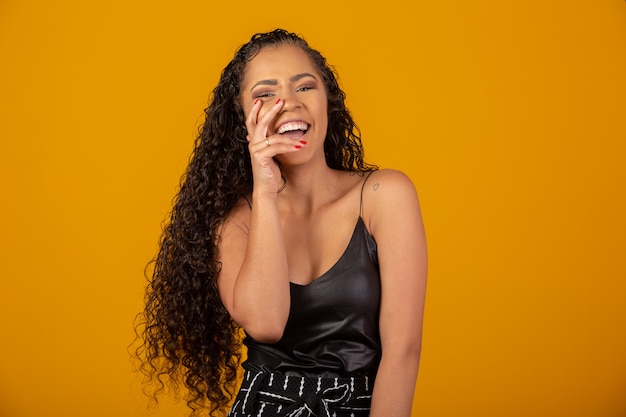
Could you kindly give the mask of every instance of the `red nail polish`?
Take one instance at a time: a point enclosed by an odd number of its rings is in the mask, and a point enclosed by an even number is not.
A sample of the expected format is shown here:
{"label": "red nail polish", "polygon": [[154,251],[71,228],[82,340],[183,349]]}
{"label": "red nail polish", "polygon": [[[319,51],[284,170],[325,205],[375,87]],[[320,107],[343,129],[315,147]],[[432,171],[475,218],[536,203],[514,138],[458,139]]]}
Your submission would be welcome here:
{"label": "red nail polish", "polygon": [[300,145],[295,145],[296,150],[297,149],[301,149],[303,147]]}
{"label": "red nail polish", "polygon": [[259,98],[258,98],[254,101],[254,105],[255,105],[259,102]]}
{"label": "red nail polish", "polygon": [[282,99],[278,98],[275,104],[278,104],[281,100]]}
{"label": "red nail polish", "polygon": [[304,146],[305,144],[306,146],[307,142],[303,140],[300,140],[300,144],[301,142]]}

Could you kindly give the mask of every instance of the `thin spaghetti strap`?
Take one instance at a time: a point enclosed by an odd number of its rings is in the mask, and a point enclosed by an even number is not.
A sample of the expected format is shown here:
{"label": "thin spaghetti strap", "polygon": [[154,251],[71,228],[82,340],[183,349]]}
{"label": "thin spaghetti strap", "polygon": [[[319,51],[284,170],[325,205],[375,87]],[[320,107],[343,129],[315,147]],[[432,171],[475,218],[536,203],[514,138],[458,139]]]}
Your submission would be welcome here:
{"label": "thin spaghetti strap", "polygon": [[363,198],[363,193],[365,185],[365,184],[371,175],[374,171],[375,170],[372,170],[368,172],[362,184],[360,198],[360,203],[359,216],[362,216]]}

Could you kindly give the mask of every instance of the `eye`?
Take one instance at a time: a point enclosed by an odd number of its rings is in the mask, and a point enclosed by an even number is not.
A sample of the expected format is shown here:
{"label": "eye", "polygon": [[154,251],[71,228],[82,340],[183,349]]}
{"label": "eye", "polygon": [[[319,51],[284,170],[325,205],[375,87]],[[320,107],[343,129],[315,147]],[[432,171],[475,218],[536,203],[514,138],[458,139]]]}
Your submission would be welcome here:
{"label": "eye", "polygon": [[308,91],[315,88],[311,85],[304,85],[302,86],[297,88],[296,91],[299,92],[303,92]]}
{"label": "eye", "polygon": [[253,96],[254,99],[260,98],[261,99],[269,97],[271,97],[275,94],[273,92],[269,91],[258,91],[260,92],[256,92]]}

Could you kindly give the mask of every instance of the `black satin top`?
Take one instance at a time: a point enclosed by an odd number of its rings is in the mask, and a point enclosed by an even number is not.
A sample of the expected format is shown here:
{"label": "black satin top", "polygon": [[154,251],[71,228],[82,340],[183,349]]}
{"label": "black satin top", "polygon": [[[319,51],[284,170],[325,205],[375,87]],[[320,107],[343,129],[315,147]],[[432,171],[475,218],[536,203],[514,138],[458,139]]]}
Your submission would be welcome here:
{"label": "black satin top", "polygon": [[381,353],[381,345],[379,331],[380,281],[376,243],[359,217],[349,244],[340,259],[325,273],[307,285],[291,284],[291,309],[282,339],[275,344],[261,344],[248,336],[243,340],[248,349],[248,358],[243,365],[246,370],[282,372],[288,375],[334,377],[350,375],[374,375],[377,370]]}

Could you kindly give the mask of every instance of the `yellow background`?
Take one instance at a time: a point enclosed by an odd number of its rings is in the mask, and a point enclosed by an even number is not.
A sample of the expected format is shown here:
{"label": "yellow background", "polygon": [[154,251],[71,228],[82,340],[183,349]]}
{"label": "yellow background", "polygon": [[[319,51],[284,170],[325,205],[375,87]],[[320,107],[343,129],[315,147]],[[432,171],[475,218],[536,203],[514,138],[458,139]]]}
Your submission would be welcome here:
{"label": "yellow background", "polygon": [[315,2],[108,0],[0,1],[0,191],[1,205],[0,242],[0,417],[40,417],[183,416],[183,406],[167,399],[160,407],[148,409],[126,350],[133,337],[133,316],[141,309],[144,284],[143,268],[155,252],[160,230],[188,157],[209,93],[235,49],[253,33],[280,26],[301,33],[338,68],[354,116],[362,129],[369,161],[404,170],[412,177],[420,192],[430,249],[430,271],[422,362],[413,415],[421,417],[617,417],[626,415],[626,11],[623,0],[438,1],[433,0],[374,3],[322,0]]}

